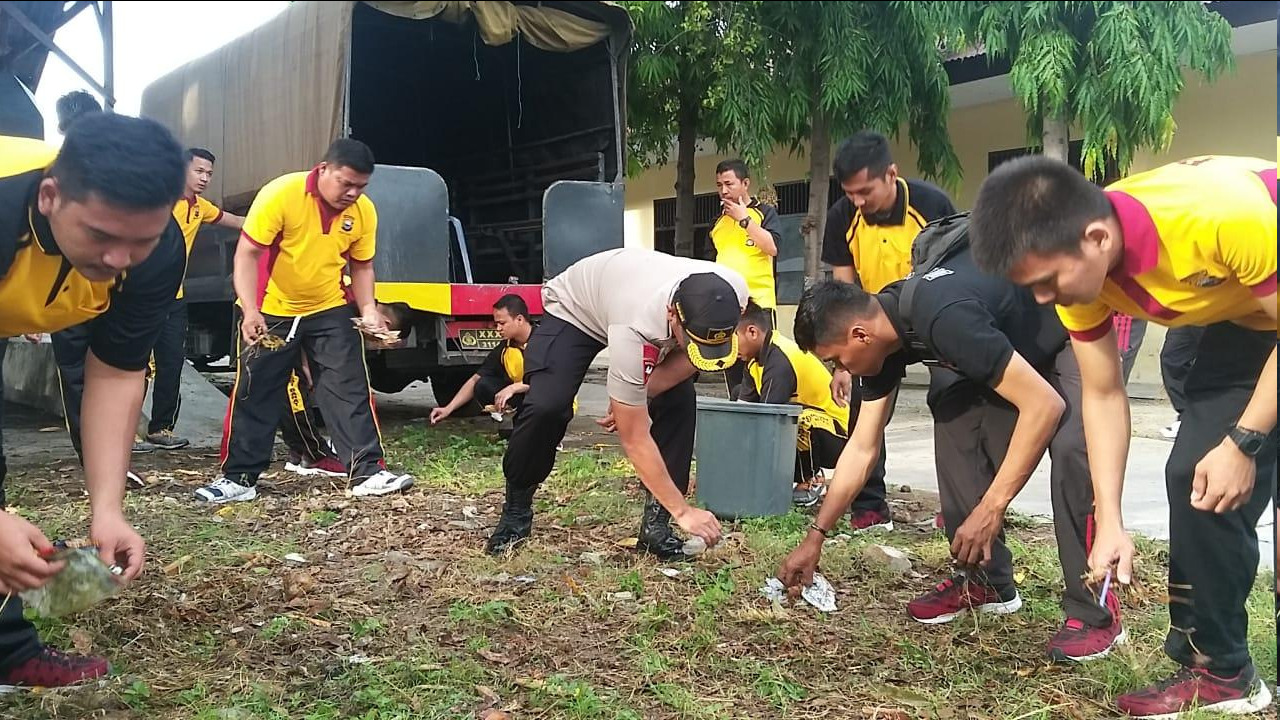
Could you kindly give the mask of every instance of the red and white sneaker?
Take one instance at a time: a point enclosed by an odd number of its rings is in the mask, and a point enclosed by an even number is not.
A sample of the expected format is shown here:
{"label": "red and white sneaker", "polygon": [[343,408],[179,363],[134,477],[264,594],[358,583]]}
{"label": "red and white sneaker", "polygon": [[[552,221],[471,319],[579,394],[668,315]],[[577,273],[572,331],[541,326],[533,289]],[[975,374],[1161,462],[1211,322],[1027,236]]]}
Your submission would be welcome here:
{"label": "red and white sneaker", "polygon": [[63,653],[45,645],[36,656],[0,674],[0,694],[35,688],[56,688],[73,686],[107,675],[109,668],[108,660],[102,657],[76,655]]}
{"label": "red and white sneaker", "polygon": [[1105,627],[1091,627],[1078,618],[1068,618],[1061,629],[1051,639],[1048,648],[1048,657],[1055,662],[1079,662],[1097,659],[1107,656],[1114,648],[1127,642],[1127,634],[1122,627],[1119,600],[1115,593],[1111,593],[1106,599],[1106,606],[1112,616],[1112,623]]}
{"label": "red and white sneaker", "polygon": [[889,507],[885,505],[875,510],[867,510],[853,509],[850,513],[850,523],[853,534],[875,531],[892,531],[894,527]]}
{"label": "red and white sneaker", "polygon": [[915,599],[908,604],[907,611],[912,619],[925,624],[940,624],[949,622],[969,610],[993,614],[1009,614],[1021,609],[1022,599],[1013,585],[1001,590],[974,582],[963,575],[958,575],[937,585],[934,590]]}
{"label": "red and white sneaker", "polygon": [[1172,720],[1185,712],[1197,709],[1231,715],[1255,714],[1271,705],[1272,696],[1265,682],[1258,676],[1255,668],[1251,664],[1232,677],[1219,677],[1204,669],[1184,667],[1171,677],[1144,689],[1117,697],[1117,707],[1131,717],[1166,719]]}
{"label": "red and white sneaker", "polygon": [[1108,627],[1092,627],[1075,618],[1068,618],[1062,628],[1054,635],[1049,644],[1048,655],[1054,662],[1082,662],[1106,657],[1112,649],[1127,642],[1127,633],[1117,619]]}
{"label": "red and white sneaker", "polygon": [[345,466],[335,456],[327,456],[315,461],[309,461],[300,457],[295,461],[291,460],[285,463],[285,470],[298,475],[305,476],[347,477],[348,473]]}

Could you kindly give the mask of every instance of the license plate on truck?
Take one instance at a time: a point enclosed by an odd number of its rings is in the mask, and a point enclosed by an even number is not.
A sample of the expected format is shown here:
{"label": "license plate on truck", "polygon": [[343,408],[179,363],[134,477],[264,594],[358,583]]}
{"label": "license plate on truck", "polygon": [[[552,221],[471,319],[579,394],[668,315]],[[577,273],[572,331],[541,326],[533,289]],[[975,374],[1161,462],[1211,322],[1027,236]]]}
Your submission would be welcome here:
{"label": "license plate on truck", "polygon": [[458,330],[458,342],[463,350],[490,350],[496,347],[502,342],[502,338],[496,329],[487,328],[485,329],[463,328]]}

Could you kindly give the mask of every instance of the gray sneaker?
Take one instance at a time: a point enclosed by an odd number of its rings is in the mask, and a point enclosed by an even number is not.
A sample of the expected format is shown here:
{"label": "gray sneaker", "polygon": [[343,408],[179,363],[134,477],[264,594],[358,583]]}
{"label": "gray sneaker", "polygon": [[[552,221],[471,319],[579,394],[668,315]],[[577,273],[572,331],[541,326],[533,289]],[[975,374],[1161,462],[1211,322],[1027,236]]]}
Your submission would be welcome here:
{"label": "gray sneaker", "polygon": [[175,435],[172,430],[161,430],[161,431],[149,434],[146,437],[147,442],[162,450],[173,450],[180,449],[190,446],[190,440]]}

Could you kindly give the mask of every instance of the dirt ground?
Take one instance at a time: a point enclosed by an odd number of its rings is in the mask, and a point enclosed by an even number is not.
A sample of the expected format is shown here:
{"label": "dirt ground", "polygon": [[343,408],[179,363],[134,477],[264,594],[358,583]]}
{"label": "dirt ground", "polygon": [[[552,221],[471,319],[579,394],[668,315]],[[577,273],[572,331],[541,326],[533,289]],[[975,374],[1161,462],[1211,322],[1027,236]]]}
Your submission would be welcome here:
{"label": "dirt ground", "polygon": [[[387,405],[382,412],[390,463],[415,473],[419,485],[405,495],[364,501],[345,495],[345,482],[296,478],[273,465],[257,502],[215,509],[193,503],[191,491],[215,475],[215,453],[199,449],[136,457],[148,487],[128,495],[128,512],[150,544],[145,576],[110,602],[76,617],[38,623],[46,640],[68,649],[108,653],[115,669],[109,681],[86,689],[0,697],[0,717],[403,719],[414,718],[876,718],[1108,718],[1113,696],[1163,676],[1173,667],[1160,653],[1168,618],[1163,606],[1165,546],[1142,541],[1139,583],[1123,595],[1130,645],[1104,660],[1081,667],[1057,667],[1044,660],[1044,645],[1062,621],[1056,600],[1061,582],[1050,532],[1014,516],[1008,525],[1025,609],[1002,619],[968,616],[943,627],[918,626],[904,614],[905,603],[950,574],[948,544],[931,526],[937,498],[918,490],[895,488],[892,500],[897,530],[872,537],[837,536],[827,546],[821,568],[837,590],[838,611],[830,614],[765,599],[758,590],[803,533],[811,517],[802,512],[729,524],[724,543],[691,563],[662,563],[632,550],[639,514],[639,486],[610,438],[580,417],[538,502],[534,539],[512,557],[488,558],[481,547],[501,508],[501,442],[487,417],[427,426],[418,410]],[[53,537],[77,537],[86,531],[82,484],[61,432],[38,432],[48,418],[8,418],[35,440],[11,453],[11,503]],[[1265,678],[1276,675],[1274,579],[1262,576],[1251,601],[1253,654]],[[903,549],[914,567],[900,576],[863,556],[877,542]]]}

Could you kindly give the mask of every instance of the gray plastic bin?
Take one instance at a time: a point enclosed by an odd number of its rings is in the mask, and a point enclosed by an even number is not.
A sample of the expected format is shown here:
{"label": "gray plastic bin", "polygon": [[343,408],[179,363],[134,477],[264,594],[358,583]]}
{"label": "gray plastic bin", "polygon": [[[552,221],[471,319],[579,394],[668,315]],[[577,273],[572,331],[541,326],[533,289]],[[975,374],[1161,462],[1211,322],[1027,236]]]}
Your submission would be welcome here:
{"label": "gray plastic bin", "polygon": [[697,397],[697,427],[695,449],[697,461],[696,500],[719,518],[728,519],[786,514],[791,508],[798,420],[801,410],[800,406],[738,402],[715,398]]}

